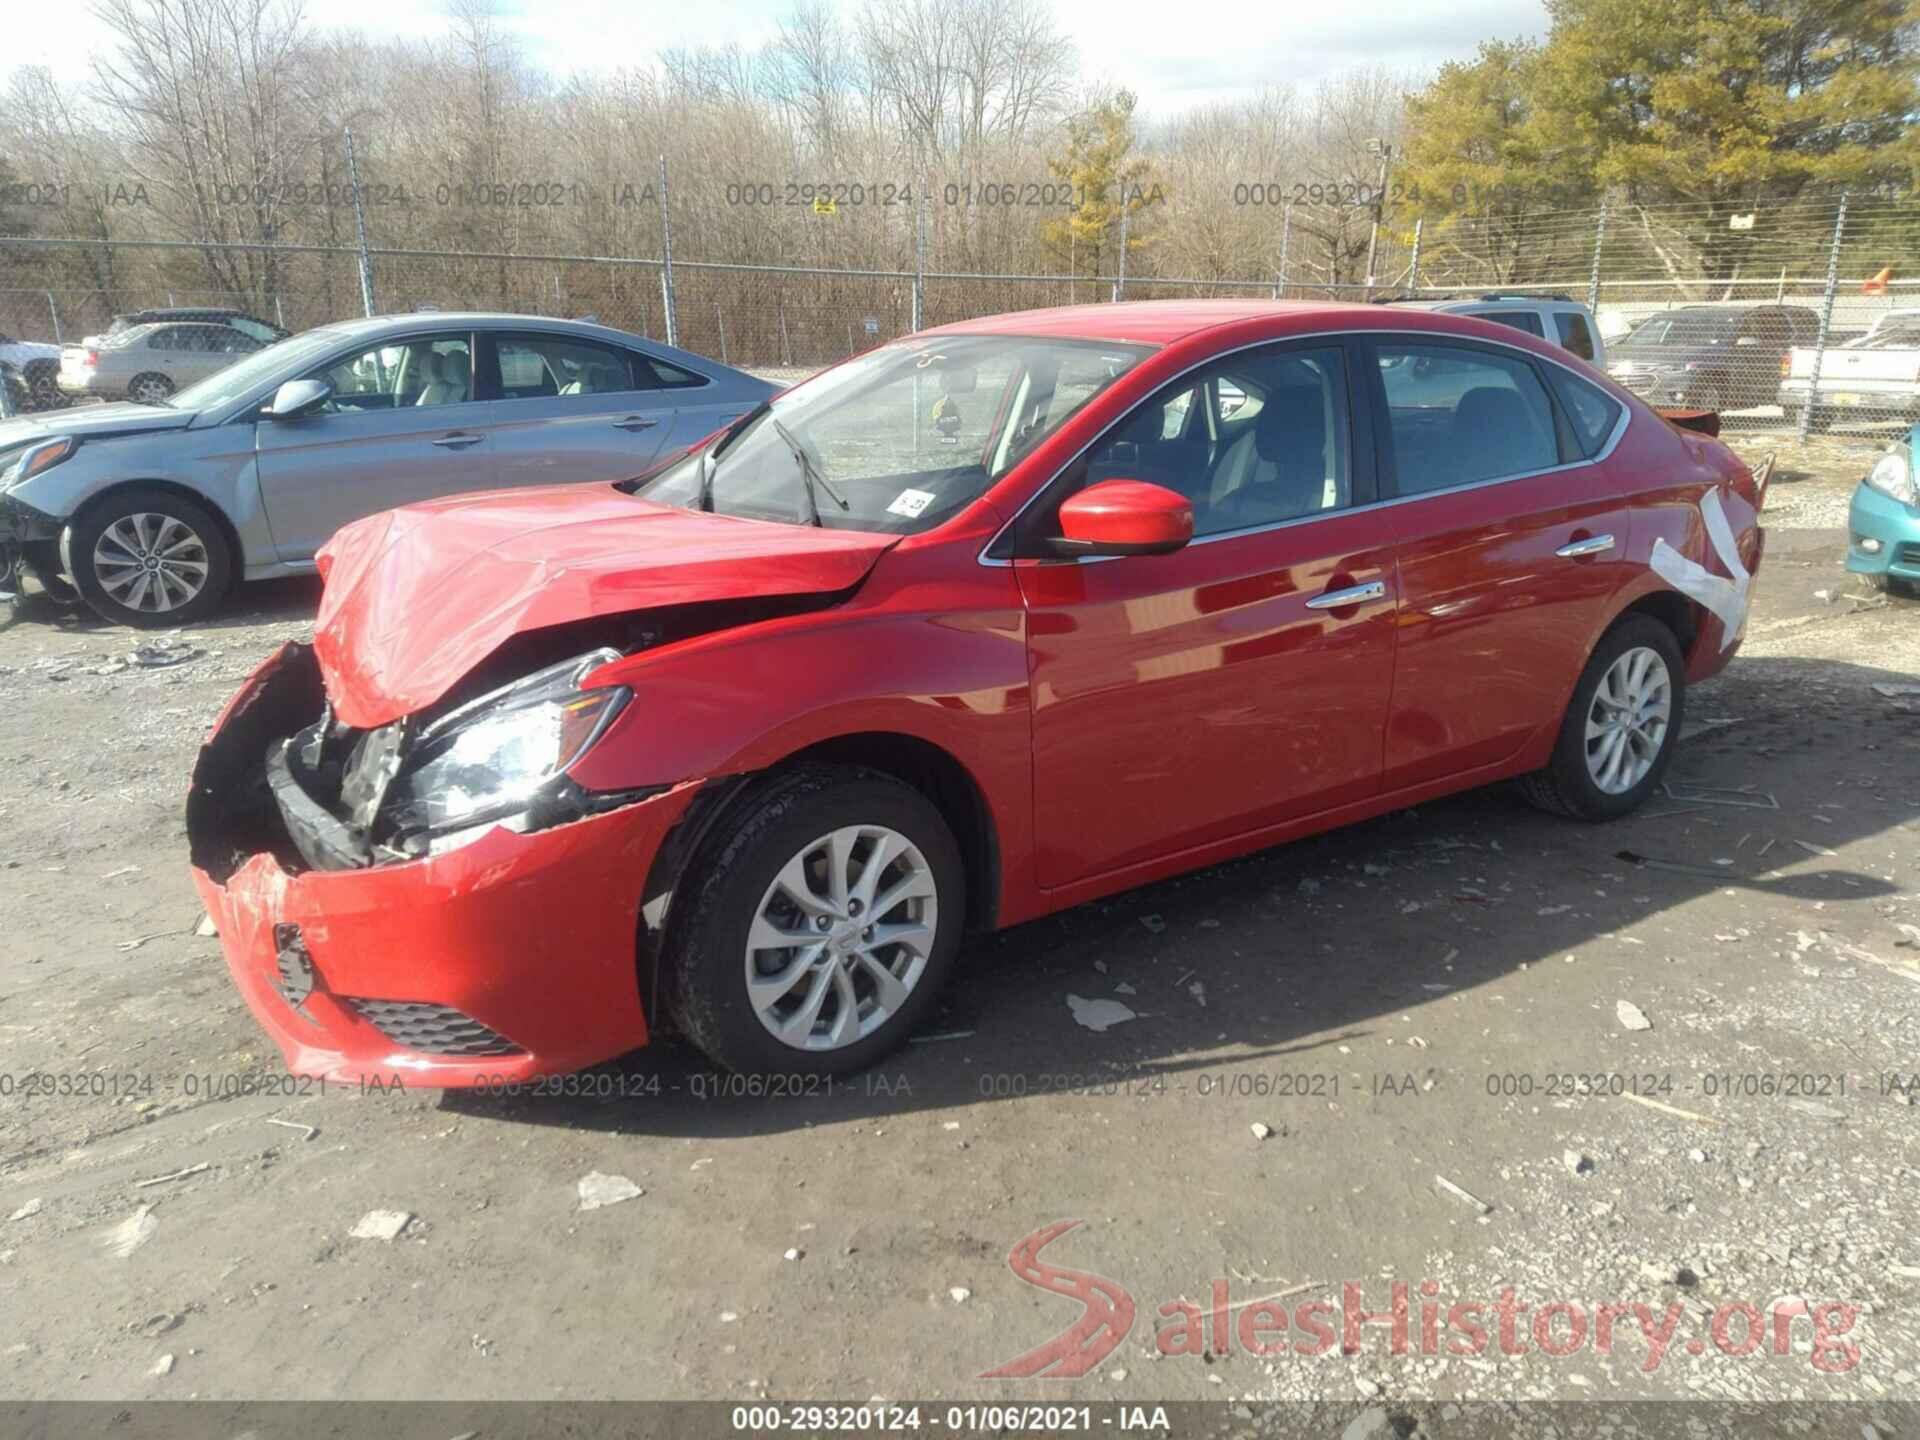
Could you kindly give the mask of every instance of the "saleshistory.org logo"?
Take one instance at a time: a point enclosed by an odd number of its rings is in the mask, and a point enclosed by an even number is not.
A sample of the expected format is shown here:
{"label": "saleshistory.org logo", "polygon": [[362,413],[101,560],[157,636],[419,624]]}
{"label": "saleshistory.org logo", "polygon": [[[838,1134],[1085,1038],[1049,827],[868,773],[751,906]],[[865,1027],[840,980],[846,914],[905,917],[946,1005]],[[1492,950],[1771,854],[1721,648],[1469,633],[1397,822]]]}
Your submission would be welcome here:
{"label": "saleshistory.org logo", "polygon": [[[1318,1284],[1252,1300],[1231,1301],[1228,1280],[1212,1280],[1209,1306],[1179,1298],[1160,1305],[1155,1347],[1163,1356],[1226,1356],[1236,1348],[1257,1357],[1362,1353],[1369,1331],[1385,1336],[1388,1353],[1398,1356],[1524,1355],[1534,1350],[1558,1359],[1585,1351],[1610,1357],[1618,1335],[1626,1345],[1644,1344],[1643,1373],[1656,1371],[1677,1343],[1691,1357],[1712,1351],[1732,1357],[1792,1355],[1795,1335],[1811,1336],[1811,1366],[1824,1374],[1846,1374],[1859,1364],[1860,1348],[1849,1340],[1859,1313],[1855,1306],[1836,1300],[1812,1306],[1803,1297],[1779,1297],[1763,1307],[1744,1301],[1722,1303],[1710,1313],[1707,1338],[1679,1336],[1688,1307],[1678,1300],[1661,1307],[1641,1302],[1597,1304],[1558,1300],[1537,1306],[1521,1303],[1509,1286],[1494,1301],[1444,1301],[1438,1281],[1392,1281],[1385,1309],[1367,1311],[1360,1282],[1342,1282],[1338,1307],[1326,1298],[1306,1298],[1290,1310],[1280,1302],[1310,1288],[1324,1295],[1334,1287]],[[1135,1322],[1136,1304],[1128,1289],[1112,1279],[1042,1260],[1040,1252],[1083,1222],[1073,1218],[1052,1223],[1020,1239],[1008,1255],[1009,1268],[1024,1282],[1080,1305],[1080,1317],[1053,1338],[982,1374],[982,1379],[1075,1378],[1096,1368],[1125,1340]]]}

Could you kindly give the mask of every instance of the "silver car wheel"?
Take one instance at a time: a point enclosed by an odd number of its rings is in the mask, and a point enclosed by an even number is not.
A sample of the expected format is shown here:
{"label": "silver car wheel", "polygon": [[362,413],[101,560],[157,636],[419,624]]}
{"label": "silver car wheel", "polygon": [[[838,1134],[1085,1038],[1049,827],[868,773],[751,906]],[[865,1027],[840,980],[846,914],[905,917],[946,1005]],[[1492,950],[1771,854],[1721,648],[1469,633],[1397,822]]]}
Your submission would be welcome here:
{"label": "silver car wheel", "polygon": [[781,868],[759,903],[745,949],[745,976],[750,1002],[762,1025],[781,1042],[797,1049],[819,1051],[843,1048],[876,1032],[900,1011],[925,971],[938,933],[938,894],[933,872],[918,847],[898,832],[878,824],[841,827],[809,843]]}
{"label": "silver car wheel", "polygon": [[172,611],[193,601],[206,586],[211,569],[207,544],[197,532],[173,515],[139,511],[116,520],[101,533],[93,549],[92,562],[96,579],[109,598],[130,610],[152,613]]}
{"label": "silver car wheel", "polygon": [[154,377],[138,377],[129,388],[129,398],[136,402],[144,404],[156,404],[166,399],[173,389],[165,380]]}
{"label": "silver car wheel", "polygon": [[1667,738],[1672,710],[1672,682],[1665,659],[1655,650],[1642,646],[1627,650],[1612,663],[1595,691],[1586,722],[1586,752],[1589,774],[1600,791],[1610,794],[1626,793],[1642,781],[1656,763]]}

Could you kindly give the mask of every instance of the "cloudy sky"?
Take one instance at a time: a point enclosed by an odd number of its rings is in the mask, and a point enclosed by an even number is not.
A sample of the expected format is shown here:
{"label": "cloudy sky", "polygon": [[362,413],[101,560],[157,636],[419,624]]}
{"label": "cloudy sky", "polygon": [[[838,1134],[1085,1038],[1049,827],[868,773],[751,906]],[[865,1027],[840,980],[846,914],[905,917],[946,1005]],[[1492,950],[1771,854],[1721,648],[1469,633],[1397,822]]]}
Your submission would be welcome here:
{"label": "cloudy sky", "polygon": [[[1151,112],[1164,116],[1207,101],[1233,98],[1279,82],[1307,89],[1321,78],[1362,64],[1419,72],[1470,54],[1482,39],[1541,35],[1546,25],[1541,0],[1429,0],[1405,7],[1272,0],[1221,0],[1198,9],[1117,7],[1108,0],[1055,0],[1056,15],[1078,44],[1082,73],[1136,89]],[[772,35],[790,0],[571,0],[562,6],[533,0],[506,0],[506,20],[521,35],[530,57],[558,73],[642,64],[662,48],[736,41],[751,49]],[[102,43],[103,30],[81,6],[20,1],[7,21],[0,75],[16,64],[49,64],[62,76],[84,77],[90,53]],[[354,28],[379,36],[427,38],[445,31],[443,0],[309,0],[307,15],[317,26]]]}

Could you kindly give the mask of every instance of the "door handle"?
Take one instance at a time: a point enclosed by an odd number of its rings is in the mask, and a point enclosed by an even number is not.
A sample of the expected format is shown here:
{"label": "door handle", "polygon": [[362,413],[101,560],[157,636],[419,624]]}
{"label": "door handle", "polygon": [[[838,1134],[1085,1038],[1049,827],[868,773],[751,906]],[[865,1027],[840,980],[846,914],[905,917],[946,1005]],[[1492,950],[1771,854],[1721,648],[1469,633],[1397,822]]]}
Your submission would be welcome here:
{"label": "door handle", "polygon": [[611,422],[615,427],[632,432],[636,432],[655,427],[659,422],[655,419],[635,415],[631,415],[624,418]]}
{"label": "door handle", "polygon": [[1386,593],[1385,582],[1375,581],[1328,592],[1306,602],[1306,607],[1312,609],[1333,609],[1349,607],[1366,601],[1384,598]]}
{"label": "door handle", "polygon": [[1616,542],[1612,534],[1604,534],[1572,542],[1557,549],[1555,555],[1561,558],[1581,558],[1606,552],[1614,548]]}
{"label": "door handle", "polygon": [[479,443],[485,437],[478,434],[455,432],[431,442],[436,446],[445,448],[456,449]]}

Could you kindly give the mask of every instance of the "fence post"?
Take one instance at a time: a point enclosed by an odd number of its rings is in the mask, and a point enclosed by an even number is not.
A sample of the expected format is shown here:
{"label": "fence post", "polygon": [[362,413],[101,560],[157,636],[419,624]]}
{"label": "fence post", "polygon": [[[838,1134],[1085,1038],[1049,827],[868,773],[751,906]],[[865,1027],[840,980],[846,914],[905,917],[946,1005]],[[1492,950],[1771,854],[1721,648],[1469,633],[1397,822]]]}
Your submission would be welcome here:
{"label": "fence post", "polygon": [[1806,403],[1799,420],[1797,439],[1803,444],[1809,438],[1816,410],[1819,386],[1837,288],[1838,268],[1849,196],[1849,191],[1842,190],[1833,234]]}
{"label": "fence post", "polygon": [[1112,302],[1117,303],[1123,299],[1126,274],[1126,260],[1128,240],[1128,211],[1123,190],[1120,219],[1119,255],[1116,276],[1112,290]]}
{"label": "fence post", "polygon": [[372,317],[375,313],[373,272],[362,196],[358,180],[356,158],[351,127],[346,127],[344,133],[350,192],[352,196],[357,235],[359,274],[365,316]]}
{"label": "fence post", "polygon": [[1417,292],[1419,285],[1419,270],[1423,233],[1423,218],[1417,218],[1414,229],[1408,288],[1410,292]]}
{"label": "fence post", "polygon": [[1602,252],[1607,216],[1606,204],[1603,199],[1598,212],[1586,307],[1596,316],[1599,296]]}
{"label": "fence post", "polygon": [[678,345],[676,299],[674,284],[668,186],[668,174],[666,158],[662,153],[659,158],[660,187],[659,200],[662,234],[663,267],[662,272],[662,286],[664,321],[667,345],[674,346]]}
{"label": "fence post", "polygon": [[53,340],[56,345],[63,343],[61,332],[60,318],[54,293],[50,288],[46,293],[52,322]]}
{"label": "fence post", "polygon": [[724,322],[724,316],[721,304],[716,298],[714,306],[719,339],[720,360],[723,365],[729,363]]}
{"label": "fence post", "polygon": [[1283,298],[1287,280],[1287,274],[1293,207],[1293,203],[1290,199],[1284,206],[1282,231],[1276,277],[1274,299]]}
{"label": "fence post", "polygon": [[925,215],[930,177],[923,177],[923,185],[916,204],[914,220],[914,275],[911,300],[911,331],[917,333],[924,327],[925,249],[926,237]]}
{"label": "fence post", "polygon": [[778,312],[780,336],[780,346],[781,366],[786,367],[791,365],[789,338],[783,298],[778,303]]}

